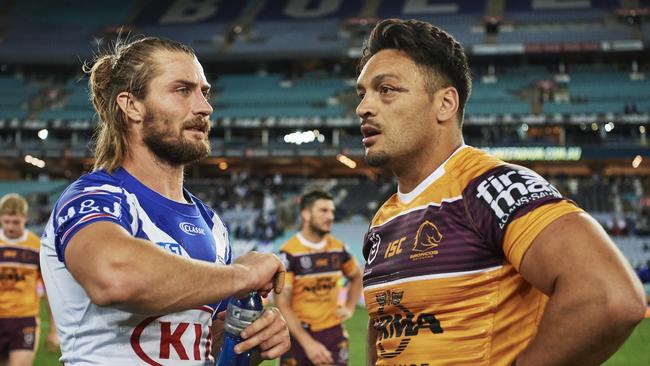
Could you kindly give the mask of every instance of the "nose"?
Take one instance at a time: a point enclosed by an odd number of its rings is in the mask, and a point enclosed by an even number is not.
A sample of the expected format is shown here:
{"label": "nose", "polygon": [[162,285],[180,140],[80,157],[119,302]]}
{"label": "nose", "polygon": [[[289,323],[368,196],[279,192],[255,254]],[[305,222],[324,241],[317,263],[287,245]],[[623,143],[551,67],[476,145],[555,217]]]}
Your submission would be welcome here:
{"label": "nose", "polygon": [[327,213],[327,219],[333,221],[335,217],[335,213],[331,211]]}
{"label": "nose", "polygon": [[206,117],[210,116],[213,112],[213,108],[210,103],[209,98],[204,95],[201,91],[198,91],[194,100],[194,114],[199,115]]}
{"label": "nose", "polygon": [[375,110],[372,101],[372,97],[367,93],[360,101],[356,109],[357,114],[362,120],[375,116]]}

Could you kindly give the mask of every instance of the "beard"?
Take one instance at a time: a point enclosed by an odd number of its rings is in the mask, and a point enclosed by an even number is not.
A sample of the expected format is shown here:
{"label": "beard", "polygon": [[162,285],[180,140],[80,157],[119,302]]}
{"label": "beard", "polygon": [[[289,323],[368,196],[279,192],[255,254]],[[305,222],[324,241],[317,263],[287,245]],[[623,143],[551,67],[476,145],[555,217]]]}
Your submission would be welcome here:
{"label": "beard", "polygon": [[366,153],[364,159],[368,165],[375,167],[382,167],[388,164],[390,160],[389,156],[386,152],[382,151],[378,151],[380,152],[372,153]]}
{"label": "beard", "polygon": [[205,139],[199,141],[187,139],[183,135],[183,131],[186,126],[196,125],[205,123],[203,118],[199,117],[195,119],[182,123],[181,130],[177,132],[173,130],[172,124],[169,119],[156,117],[161,117],[147,111],[143,122],[145,125],[143,139],[144,144],[161,160],[173,166],[183,165],[195,162],[208,156],[210,152],[208,133],[205,134]]}
{"label": "beard", "polygon": [[314,223],[310,223],[309,225],[312,232],[322,237],[330,233],[332,231],[330,230],[326,230],[313,224]]}

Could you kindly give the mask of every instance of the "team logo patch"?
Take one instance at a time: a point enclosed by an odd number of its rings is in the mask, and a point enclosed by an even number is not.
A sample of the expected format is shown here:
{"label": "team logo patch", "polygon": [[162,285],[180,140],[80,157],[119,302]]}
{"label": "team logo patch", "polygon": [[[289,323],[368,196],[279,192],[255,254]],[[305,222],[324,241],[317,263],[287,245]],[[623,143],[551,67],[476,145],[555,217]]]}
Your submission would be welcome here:
{"label": "team logo patch", "polygon": [[205,235],[205,231],[203,228],[199,227],[192,223],[184,222],[179,223],[179,228],[185,233],[191,236],[200,235]]}
{"label": "team logo patch", "polygon": [[500,230],[504,228],[513,214],[517,209],[530,203],[546,197],[561,198],[560,192],[539,175],[529,170],[519,169],[510,169],[495,175],[492,175],[480,182],[476,189],[476,197],[481,199],[490,207],[498,221]]}
{"label": "team logo patch", "polygon": [[379,251],[379,248],[381,243],[381,239],[379,235],[375,232],[371,232],[369,236],[368,235],[368,240],[371,244],[371,247],[368,256],[367,263],[370,264],[374,261]]}
{"label": "team logo patch", "polygon": [[308,256],[302,256],[299,262],[303,269],[310,269],[312,266],[312,261],[310,257]]}
{"label": "team logo patch", "polygon": [[332,268],[336,270],[340,269],[341,267],[341,261],[338,254],[335,254],[331,256],[331,260]]}
{"label": "team logo patch", "polygon": [[413,253],[409,258],[412,260],[418,260],[431,258],[438,253],[437,247],[440,245],[443,237],[436,225],[427,220],[420,225],[417,231],[413,245]]}
{"label": "team logo patch", "polygon": [[35,337],[35,327],[25,327],[22,329],[23,337],[23,341],[24,345],[28,347],[32,347],[34,345]]}

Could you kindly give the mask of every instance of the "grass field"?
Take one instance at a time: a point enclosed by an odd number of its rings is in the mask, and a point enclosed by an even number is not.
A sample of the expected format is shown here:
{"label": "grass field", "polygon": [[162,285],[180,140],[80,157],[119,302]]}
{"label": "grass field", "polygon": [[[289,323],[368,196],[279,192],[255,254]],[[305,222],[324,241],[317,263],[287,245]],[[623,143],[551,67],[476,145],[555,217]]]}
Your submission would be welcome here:
{"label": "grass field", "polygon": [[[603,365],[610,366],[646,366],[650,365],[650,318],[643,321],[620,350],[608,361]],[[367,323],[367,314],[363,308],[358,308],[353,318],[346,322],[346,327],[350,336],[350,366],[365,366],[366,359],[365,342],[365,335]],[[35,366],[51,366],[59,365],[58,360],[59,355],[44,351],[44,337],[49,327],[49,319],[43,318],[43,329],[41,333],[41,346],[36,356]],[[268,361],[261,364],[265,366],[277,365],[275,361]]]}

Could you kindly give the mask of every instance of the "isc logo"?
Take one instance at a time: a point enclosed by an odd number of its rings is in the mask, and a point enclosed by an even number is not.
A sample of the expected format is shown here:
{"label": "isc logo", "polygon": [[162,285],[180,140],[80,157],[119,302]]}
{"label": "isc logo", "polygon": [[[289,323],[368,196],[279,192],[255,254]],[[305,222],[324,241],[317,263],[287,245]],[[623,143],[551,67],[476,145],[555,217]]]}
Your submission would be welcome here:
{"label": "isc logo", "polygon": [[387,247],[384,257],[385,259],[393,256],[402,252],[402,244],[405,240],[407,236],[404,236],[397,240],[390,242]]}

